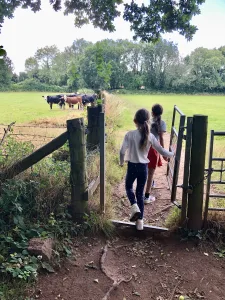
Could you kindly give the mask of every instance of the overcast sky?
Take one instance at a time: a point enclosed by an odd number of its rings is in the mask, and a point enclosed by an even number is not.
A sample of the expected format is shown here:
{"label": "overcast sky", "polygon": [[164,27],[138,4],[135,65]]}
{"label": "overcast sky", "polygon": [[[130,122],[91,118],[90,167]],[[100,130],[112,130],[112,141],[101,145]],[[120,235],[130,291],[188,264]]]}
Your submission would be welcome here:
{"label": "overcast sky", "polygon": [[[37,49],[46,46],[55,45],[61,50],[72,44],[74,39],[83,38],[89,41],[95,42],[99,40],[107,38],[114,39],[132,39],[132,33],[129,28],[129,23],[124,21],[119,17],[115,22],[116,28],[116,32],[112,33],[105,32],[90,25],[85,26],[80,29],[74,27],[74,19],[72,15],[64,16],[62,11],[56,12],[52,9],[47,0],[42,0],[42,10],[35,14],[29,10],[17,9],[14,18],[10,20],[6,19],[2,29],[2,33],[0,36],[0,45],[4,45],[8,55],[12,60],[17,73],[24,70],[24,63],[27,58],[34,55]],[[187,42],[183,37],[176,33],[166,34],[164,37],[178,44],[179,51],[183,55],[188,54],[196,48],[201,47],[214,48],[225,44],[225,36],[224,32],[225,26],[225,0],[206,0],[206,3],[201,6],[201,15],[194,17],[192,23],[196,25],[199,29],[191,42]]]}

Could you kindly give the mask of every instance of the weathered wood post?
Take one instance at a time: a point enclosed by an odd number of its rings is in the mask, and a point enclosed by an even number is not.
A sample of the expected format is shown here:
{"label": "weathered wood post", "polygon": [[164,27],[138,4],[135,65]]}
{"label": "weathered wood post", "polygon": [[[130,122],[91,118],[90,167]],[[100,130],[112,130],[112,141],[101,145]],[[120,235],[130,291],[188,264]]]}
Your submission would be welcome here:
{"label": "weathered wood post", "polygon": [[88,107],[87,114],[88,112],[88,128],[87,141],[87,145],[88,149],[92,150],[99,146],[100,141],[99,126],[99,115],[102,110],[102,106],[100,105],[99,105],[95,107]]}
{"label": "weathered wood post", "polygon": [[102,112],[100,114],[99,124],[100,130],[100,209],[102,213],[105,213],[105,114],[106,113]]}
{"label": "weathered wood post", "polygon": [[87,201],[85,201],[85,193],[87,193],[88,185],[87,179],[86,160],[86,154],[85,131],[84,122],[83,118],[76,118],[78,119],[69,120],[67,121],[68,137],[70,153],[71,169],[70,177],[71,187],[71,203],[70,208],[73,219],[78,222],[81,223],[83,220],[84,215],[86,211],[87,205]]}
{"label": "weathered wood post", "polygon": [[192,134],[192,141],[191,158],[190,171],[189,184],[193,189],[192,193],[188,195],[188,210],[187,214],[188,220],[188,228],[192,230],[200,230],[202,227],[203,205],[204,183],[205,156],[206,154],[207,132],[208,116],[200,115],[193,115]]}

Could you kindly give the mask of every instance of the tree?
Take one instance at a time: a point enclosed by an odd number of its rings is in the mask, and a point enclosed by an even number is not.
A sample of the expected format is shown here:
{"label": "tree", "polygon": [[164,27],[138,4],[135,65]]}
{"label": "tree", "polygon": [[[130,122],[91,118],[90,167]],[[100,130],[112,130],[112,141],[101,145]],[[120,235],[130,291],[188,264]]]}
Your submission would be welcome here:
{"label": "tree", "polygon": [[68,73],[68,77],[69,77],[67,82],[69,90],[73,92],[77,92],[79,85],[79,78],[80,76],[76,65],[75,62],[72,62],[69,67]]}
{"label": "tree", "polygon": [[18,77],[19,82],[26,80],[28,78],[28,74],[25,72],[19,72],[19,79]]}
{"label": "tree", "polygon": [[189,57],[188,60],[189,69],[187,75],[187,81],[190,85],[190,86],[196,90],[200,90],[209,91],[224,88],[225,84],[224,67],[225,69],[225,58],[221,50],[214,49],[212,50],[201,47],[194,50]]}
{"label": "tree", "polygon": [[36,52],[35,54],[35,58],[37,61],[40,68],[39,73],[39,78],[41,82],[49,84],[51,81],[51,68],[54,60],[59,53],[59,52],[58,48],[54,45],[52,46],[47,46],[43,48],[39,48]]}
{"label": "tree", "polygon": [[52,46],[47,46],[43,48],[39,48],[36,52],[35,55],[35,57],[39,64],[43,68],[50,69],[51,66],[54,59],[59,52],[58,48],[54,45]]}
{"label": "tree", "polygon": [[4,56],[2,60],[0,62],[0,88],[4,88],[3,89],[10,86],[11,82],[11,80],[13,73],[13,65],[11,60],[6,56]]}
{"label": "tree", "polygon": [[[134,0],[130,0],[132,1],[124,4],[125,9],[123,19],[131,23],[131,28],[135,33],[134,38],[139,38],[143,41],[155,41],[159,39],[161,34],[167,32],[177,31],[188,40],[191,40],[197,29],[197,27],[190,24],[192,17],[200,13],[199,6],[205,2],[205,0],[151,0],[149,5],[142,4],[140,7]],[[82,0],[78,1],[74,0],[48,0],[56,12],[62,8],[62,3],[65,8],[64,15],[75,14],[75,26],[80,27],[85,24],[92,23],[94,26],[110,32],[115,31],[114,20],[121,14],[117,5],[123,4],[123,0],[106,0],[102,1],[88,0]],[[0,8],[0,25],[3,24],[5,17],[12,18],[15,10],[17,7],[28,8],[35,12],[39,11],[41,8],[41,0],[19,0],[15,1],[1,1]]]}
{"label": "tree", "polygon": [[36,58],[32,57],[30,57],[26,59],[25,64],[25,68],[26,72],[30,78],[38,78],[39,68],[38,62]]}
{"label": "tree", "polygon": [[15,73],[13,73],[11,79],[12,82],[14,83],[18,83],[19,79],[18,75]]}
{"label": "tree", "polygon": [[179,63],[179,52],[177,46],[173,43],[165,40],[161,40],[155,44],[147,44],[143,45],[143,63],[144,81],[144,85],[149,88],[158,89],[166,89],[171,86],[171,82],[175,79],[176,75],[174,71]]}

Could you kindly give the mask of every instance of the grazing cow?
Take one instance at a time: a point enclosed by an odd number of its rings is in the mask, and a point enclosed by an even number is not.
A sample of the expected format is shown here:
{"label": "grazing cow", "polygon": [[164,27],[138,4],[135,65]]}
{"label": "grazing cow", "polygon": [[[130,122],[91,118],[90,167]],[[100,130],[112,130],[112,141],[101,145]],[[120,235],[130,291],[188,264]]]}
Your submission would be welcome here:
{"label": "grazing cow", "polygon": [[75,96],[71,97],[71,96],[64,95],[64,103],[67,103],[69,106],[69,108],[73,108],[73,105],[78,104],[78,110],[83,108],[82,97],[83,96]]}
{"label": "grazing cow", "polygon": [[62,99],[63,95],[56,95],[54,96],[42,96],[47,102],[50,106],[50,109],[52,109],[53,104],[58,104],[60,107],[61,109],[63,105],[63,103],[61,103],[61,97]]}
{"label": "grazing cow", "polygon": [[97,99],[97,94],[90,95],[86,95],[86,94],[82,96],[82,102],[84,106],[85,106],[90,103],[92,105],[94,105],[94,103]]}

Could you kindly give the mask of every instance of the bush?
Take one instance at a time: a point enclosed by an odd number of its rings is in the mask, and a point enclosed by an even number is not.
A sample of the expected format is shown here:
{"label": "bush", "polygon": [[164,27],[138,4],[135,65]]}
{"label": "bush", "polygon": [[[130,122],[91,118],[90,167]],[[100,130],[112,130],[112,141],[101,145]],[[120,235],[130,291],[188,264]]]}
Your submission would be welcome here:
{"label": "bush", "polygon": [[33,91],[50,92],[67,92],[68,88],[64,86],[62,87],[53,85],[49,85],[44,83],[42,83],[35,79],[27,79],[23,81],[18,83],[12,84],[10,88],[11,91],[19,92],[22,91]]}

